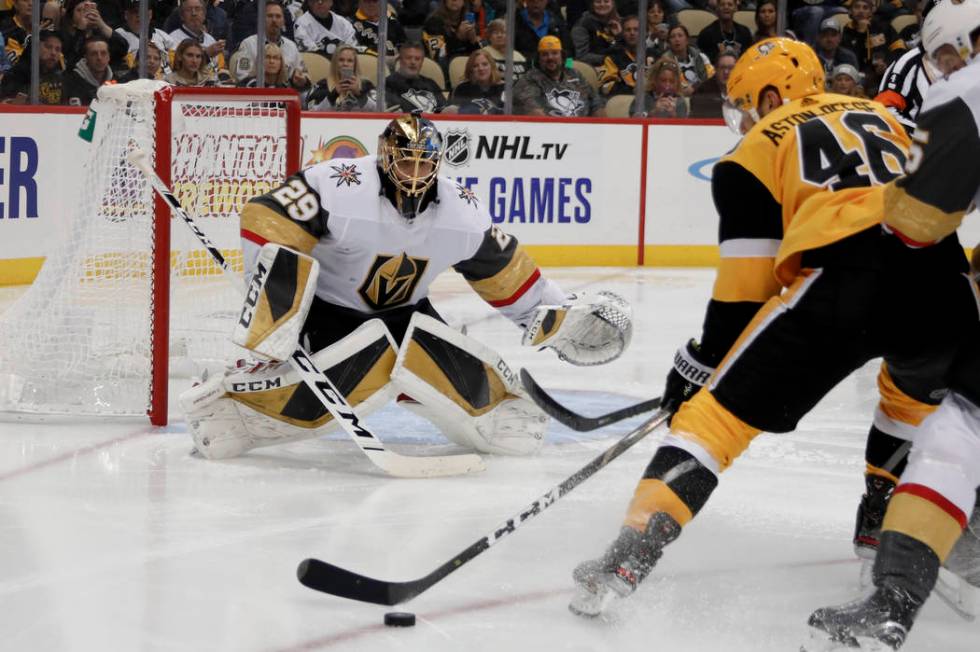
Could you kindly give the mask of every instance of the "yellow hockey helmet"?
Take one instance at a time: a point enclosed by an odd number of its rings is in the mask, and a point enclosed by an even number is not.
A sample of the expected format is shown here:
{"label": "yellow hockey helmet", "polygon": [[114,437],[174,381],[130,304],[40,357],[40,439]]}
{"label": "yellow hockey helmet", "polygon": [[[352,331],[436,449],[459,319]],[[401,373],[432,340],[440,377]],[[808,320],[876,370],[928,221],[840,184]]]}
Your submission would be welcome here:
{"label": "yellow hockey helmet", "polygon": [[432,122],[422,116],[421,111],[414,111],[396,118],[389,123],[379,138],[379,159],[382,169],[397,189],[410,197],[419,197],[426,191],[436,178],[442,156],[442,137]]}
{"label": "yellow hockey helmet", "polygon": [[753,45],[741,55],[731,72],[727,85],[727,96],[725,116],[729,125],[739,133],[743,119],[750,117],[753,123],[759,121],[758,106],[762,92],[769,87],[775,88],[785,102],[825,91],[825,75],[823,67],[815,52],[805,43],[782,37],[776,37],[763,40]]}

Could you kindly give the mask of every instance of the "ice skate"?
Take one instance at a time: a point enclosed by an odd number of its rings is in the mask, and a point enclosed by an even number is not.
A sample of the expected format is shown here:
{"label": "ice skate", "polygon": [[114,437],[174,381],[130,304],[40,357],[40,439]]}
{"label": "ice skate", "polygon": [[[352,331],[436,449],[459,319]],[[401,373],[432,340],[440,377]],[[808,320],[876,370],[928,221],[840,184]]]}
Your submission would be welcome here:
{"label": "ice skate", "polygon": [[882,651],[897,650],[903,645],[917,613],[922,604],[908,592],[896,586],[886,585],[877,589],[868,597],[838,606],[818,609],[809,618],[808,623],[811,629],[811,646],[805,647],[808,651],[851,648],[865,650]]}
{"label": "ice skate", "polygon": [[862,497],[858,507],[853,541],[856,555],[864,560],[873,560],[878,549],[881,527],[890,496],[896,485],[890,480],[880,476],[870,474],[865,476],[866,482],[866,492]]}
{"label": "ice skate", "polygon": [[614,600],[628,597],[651,571],[661,556],[664,547],[680,535],[681,527],[672,517],[664,513],[656,513],[651,518],[644,533],[629,527],[623,527],[618,537],[602,557],[579,564],[572,573],[578,591],[569,604],[569,610],[578,615],[589,617],[599,616]]}

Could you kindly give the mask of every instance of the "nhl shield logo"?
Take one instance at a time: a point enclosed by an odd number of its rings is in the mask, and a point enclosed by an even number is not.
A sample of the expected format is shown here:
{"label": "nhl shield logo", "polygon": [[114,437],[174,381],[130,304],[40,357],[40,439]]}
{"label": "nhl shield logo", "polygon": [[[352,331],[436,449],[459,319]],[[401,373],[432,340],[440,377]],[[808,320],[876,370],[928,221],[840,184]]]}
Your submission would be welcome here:
{"label": "nhl shield logo", "polygon": [[470,160],[470,136],[467,130],[461,130],[451,129],[446,132],[445,143],[444,158],[446,162],[455,167],[459,167],[465,165]]}

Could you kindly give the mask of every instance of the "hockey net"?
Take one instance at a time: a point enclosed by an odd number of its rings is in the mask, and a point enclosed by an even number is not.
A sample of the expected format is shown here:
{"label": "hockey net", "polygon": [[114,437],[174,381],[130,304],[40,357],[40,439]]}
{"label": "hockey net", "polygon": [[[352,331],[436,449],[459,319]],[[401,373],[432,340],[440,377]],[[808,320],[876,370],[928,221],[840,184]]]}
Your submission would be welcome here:
{"label": "hockey net", "polygon": [[[232,89],[172,88],[159,82],[145,80],[101,88],[80,133],[88,130],[92,140],[83,170],[82,189],[61,242],[51,251],[31,288],[0,317],[0,410],[26,412],[117,415],[149,414],[152,423],[167,423],[168,377],[200,375],[204,368],[221,367],[238,353],[230,342],[231,328],[240,311],[242,259],[238,215],[246,200],[273,187],[299,166],[299,107],[295,92],[270,89]],[[158,174],[172,189],[184,207],[237,271],[238,281],[227,278],[180,218],[172,218],[167,205],[153,195],[147,180],[125,157],[134,144],[150,154]]]}

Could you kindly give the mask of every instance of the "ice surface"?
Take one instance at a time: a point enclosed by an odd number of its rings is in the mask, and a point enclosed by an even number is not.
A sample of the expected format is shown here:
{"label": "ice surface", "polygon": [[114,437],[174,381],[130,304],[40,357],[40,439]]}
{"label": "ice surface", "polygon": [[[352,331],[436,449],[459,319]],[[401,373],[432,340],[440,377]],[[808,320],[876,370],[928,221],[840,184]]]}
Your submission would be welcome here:
{"label": "ice surface", "polygon": [[[2,417],[0,444],[0,650],[361,650],[766,651],[796,651],[805,637],[805,618],[814,608],[854,598],[860,569],[849,545],[854,513],[862,487],[864,437],[876,398],[873,363],[838,387],[791,435],[762,435],[728,473],[708,505],[666,554],[652,577],[606,621],[585,621],[567,613],[571,571],[578,561],[599,554],[614,535],[636,482],[657,444],[653,435],[501,543],[400,609],[418,613],[417,627],[395,630],[381,625],[385,609],[312,592],[294,580],[297,562],[312,555],[381,579],[406,580],[425,575],[588,461],[641,420],[637,418],[594,433],[574,433],[553,424],[543,454],[531,459],[491,458],[485,474],[437,480],[395,480],[384,477],[347,441],[339,436],[257,451],[232,461],[210,462],[190,456],[190,441],[176,412],[172,427],[157,431],[138,421]],[[548,353],[520,349],[518,330],[494,313],[452,274],[434,284],[433,299],[447,320],[497,348],[514,367],[525,366],[561,400],[594,415],[658,393],[677,345],[698,334],[713,273],[705,270],[595,269],[548,270],[567,289],[612,289],[632,300],[637,315],[633,342],[625,357],[603,368],[566,367]],[[980,623],[965,623],[934,599],[927,604],[904,650],[969,651],[980,650]],[[379,436],[405,454],[456,452],[427,423],[393,406],[369,419]]]}

